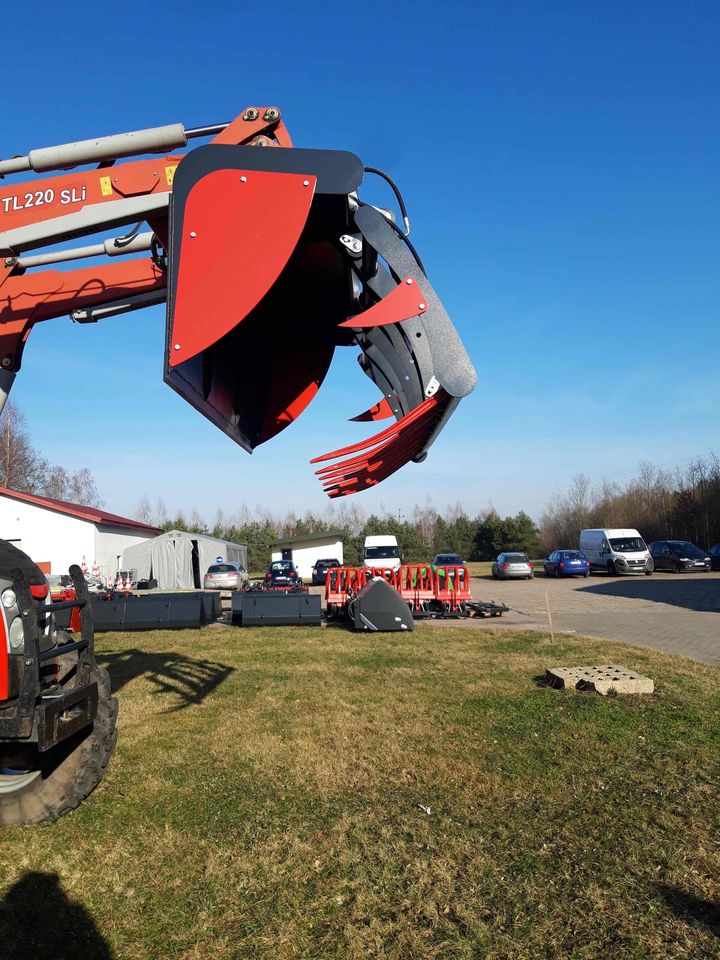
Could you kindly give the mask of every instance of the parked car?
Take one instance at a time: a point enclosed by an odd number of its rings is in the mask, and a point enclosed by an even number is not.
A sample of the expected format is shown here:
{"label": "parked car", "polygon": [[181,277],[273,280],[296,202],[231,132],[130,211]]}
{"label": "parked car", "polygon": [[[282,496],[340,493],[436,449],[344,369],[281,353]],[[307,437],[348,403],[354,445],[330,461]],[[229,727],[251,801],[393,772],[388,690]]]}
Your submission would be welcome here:
{"label": "parked car", "polygon": [[464,561],[455,553],[437,553],[432,562],[433,571],[440,567],[464,566]]}
{"label": "parked car", "polygon": [[654,568],[654,563],[645,543],[637,530],[630,528],[621,528],[617,529],[585,529],[580,532],[579,547],[590,563],[591,569],[604,570],[612,576],[619,575],[639,574],[652,575]]}
{"label": "parked car", "polygon": [[240,590],[245,588],[249,582],[248,574],[242,566],[234,563],[223,563],[210,566],[204,577],[204,589]]}
{"label": "parked car", "polygon": [[709,555],[711,559],[711,570],[720,570],[720,543],[719,543],[712,546],[709,551]]}
{"label": "parked car", "polygon": [[265,581],[267,586],[289,587],[302,586],[303,581],[299,576],[297,571],[293,562],[286,560],[281,560],[270,563],[265,576]]}
{"label": "parked car", "polygon": [[552,552],[544,562],[545,575],[558,578],[562,576],[580,576],[588,577],[590,573],[590,564],[587,558],[580,550],[557,550]]}
{"label": "parked car", "polygon": [[648,545],[656,570],[669,570],[677,573],[691,571],[710,571],[712,563],[712,556],[689,541],[667,540],[665,541],[655,541]]}
{"label": "parked car", "polygon": [[320,559],[314,565],[312,571],[312,585],[325,585],[327,574],[328,569],[342,566],[341,562],[336,558]]}
{"label": "parked car", "polygon": [[534,575],[533,567],[526,555],[518,552],[502,552],[492,566],[492,576],[497,579],[504,579],[521,578],[532,579]]}

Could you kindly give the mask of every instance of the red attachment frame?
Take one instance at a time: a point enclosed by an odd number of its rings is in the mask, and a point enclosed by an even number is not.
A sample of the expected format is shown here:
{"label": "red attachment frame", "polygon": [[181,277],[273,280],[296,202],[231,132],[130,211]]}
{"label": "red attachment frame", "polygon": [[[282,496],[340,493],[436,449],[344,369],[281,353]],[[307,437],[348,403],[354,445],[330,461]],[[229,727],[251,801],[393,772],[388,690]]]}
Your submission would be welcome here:
{"label": "red attachment frame", "polygon": [[456,611],[466,602],[472,599],[470,588],[470,576],[466,566],[442,566],[435,569],[435,599],[444,604],[448,605],[451,611]]}
{"label": "red attachment frame", "polygon": [[423,610],[432,600],[436,599],[435,588],[435,580],[431,565],[427,564],[403,565],[399,572],[399,591],[404,600],[408,603],[413,611]]}
{"label": "red attachment frame", "polygon": [[426,312],[427,306],[419,284],[414,278],[407,277],[387,295],[377,303],[360,314],[352,317],[338,325],[342,327],[362,329],[386,325],[403,321],[422,314]]}

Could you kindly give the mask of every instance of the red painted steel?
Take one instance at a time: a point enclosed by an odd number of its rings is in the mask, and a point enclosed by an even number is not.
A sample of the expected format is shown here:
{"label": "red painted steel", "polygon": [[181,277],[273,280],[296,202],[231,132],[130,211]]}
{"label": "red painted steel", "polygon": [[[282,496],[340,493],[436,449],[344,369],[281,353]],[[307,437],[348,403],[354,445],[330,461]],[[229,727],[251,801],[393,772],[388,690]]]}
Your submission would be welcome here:
{"label": "red painted steel", "polygon": [[419,283],[413,278],[407,277],[380,301],[361,313],[339,324],[340,327],[347,327],[356,329],[377,327],[399,322],[421,315],[427,311],[427,304]]}
{"label": "red painted steel", "polygon": [[399,592],[415,612],[427,606],[435,597],[435,579],[431,564],[414,564],[401,566],[399,573]]}
{"label": "red painted steel", "polygon": [[349,495],[377,484],[421,453],[435,430],[451,398],[440,388],[433,397],[428,398],[399,421],[373,437],[314,459],[311,463],[316,463],[350,454],[358,455],[320,469],[315,473],[321,478],[325,491],[330,498]]}
{"label": "red painted steel", "polygon": [[182,363],[206,349],[240,323],[268,292],[289,260],[306,223],[315,190],[316,178],[310,175],[284,174],[255,171],[218,170],[202,178],[191,190],[185,207],[169,362],[172,367]]}
{"label": "red painted steel", "polygon": [[350,418],[351,422],[366,422],[377,421],[393,417],[393,411],[387,399],[382,398],[377,404],[357,416]]}
{"label": "red painted steel", "polygon": [[454,611],[467,601],[471,600],[470,578],[467,566],[442,566],[435,569],[435,596],[438,601],[449,606]]}

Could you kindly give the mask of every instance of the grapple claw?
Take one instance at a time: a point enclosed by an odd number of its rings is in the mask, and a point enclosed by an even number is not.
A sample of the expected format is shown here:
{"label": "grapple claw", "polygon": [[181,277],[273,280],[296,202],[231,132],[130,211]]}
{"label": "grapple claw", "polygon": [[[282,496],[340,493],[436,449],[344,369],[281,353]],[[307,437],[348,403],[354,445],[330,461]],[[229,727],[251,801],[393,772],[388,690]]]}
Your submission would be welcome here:
{"label": "grapple claw", "polygon": [[359,158],[346,153],[278,147],[262,150],[239,146],[206,146],[191,152],[177,168],[170,208],[166,382],[249,452],[290,425],[314,397],[328,369],[336,346],[358,345],[360,367],[380,389],[381,401],[353,420],[367,423],[394,416],[397,422],[379,434],[311,461],[336,460],[316,471],[329,497],[345,496],[377,484],[411,460],[419,463],[460,400],[475,386],[475,372],[450,321],[414,253],[390,225],[384,213],[356,199],[363,173]]}

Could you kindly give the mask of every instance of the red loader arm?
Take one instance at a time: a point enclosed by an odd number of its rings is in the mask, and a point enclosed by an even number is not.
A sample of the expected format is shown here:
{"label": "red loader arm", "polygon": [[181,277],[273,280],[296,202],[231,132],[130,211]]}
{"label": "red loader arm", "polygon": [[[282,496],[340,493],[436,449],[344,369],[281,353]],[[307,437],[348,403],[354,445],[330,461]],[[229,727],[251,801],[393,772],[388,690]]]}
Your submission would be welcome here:
{"label": "red loader arm", "polygon": [[[68,314],[80,323],[167,301],[166,382],[249,452],[288,426],[314,397],[328,369],[336,346],[358,346],[360,367],[382,391],[379,403],[355,420],[397,419],[395,425],[370,439],[316,459],[347,458],[317,471],[330,497],[345,495],[373,486],[411,460],[420,461],[457,404],[475,386],[475,372],[411,244],[387,212],[362,203],[357,194],[366,169],[354,154],[293,148],[278,108],[250,108],[230,123],[187,130],[180,124],[39,150],[0,163],[0,178],[26,171],[42,174],[93,163],[98,167],[0,188],[0,408],[20,367],[23,349],[34,323]],[[133,225],[128,233],[67,249],[68,241]],[[203,136],[212,142],[183,154],[167,153]],[[90,258],[94,265],[78,269],[42,269]],[[162,154],[151,159],[117,160],[144,154]]]}

